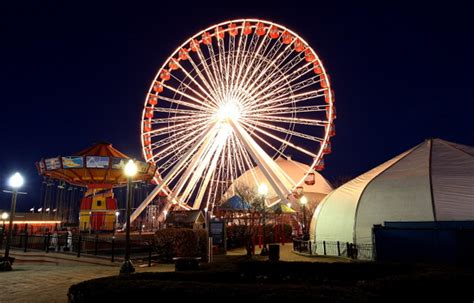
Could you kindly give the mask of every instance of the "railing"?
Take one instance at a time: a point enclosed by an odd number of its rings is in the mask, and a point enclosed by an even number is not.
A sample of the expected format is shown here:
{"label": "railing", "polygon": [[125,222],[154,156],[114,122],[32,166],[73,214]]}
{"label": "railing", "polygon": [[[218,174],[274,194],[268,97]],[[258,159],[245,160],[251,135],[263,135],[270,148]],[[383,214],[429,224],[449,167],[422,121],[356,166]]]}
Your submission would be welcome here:
{"label": "railing", "polygon": [[[23,233],[12,236],[11,247],[21,249],[25,252],[39,250],[48,253],[54,253],[52,252],[75,254],[78,258],[82,256],[96,256],[108,259],[113,262],[124,257],[126,244],[125,239],[110,237],[103,237],[78,234],[72,235],[65,233],[44,234],[32,235]],[[150,266],[152,261],[159,256],[154,249],[153,241],[138,240],[134,239],[130,241],[131,259],[146,261]],[[0,250],[4,245],[4,237],[0,236]]]}
{"label": "railing", "polygon": [[298,239],[293,239],[293,250],[300,253],[305,253],[311,255],[338,256],[343,257],[347,257],[353,259],[373,259],[373,245],[369,243],[365,244],[355,244],[347,242],[335,241],[314,241]]}

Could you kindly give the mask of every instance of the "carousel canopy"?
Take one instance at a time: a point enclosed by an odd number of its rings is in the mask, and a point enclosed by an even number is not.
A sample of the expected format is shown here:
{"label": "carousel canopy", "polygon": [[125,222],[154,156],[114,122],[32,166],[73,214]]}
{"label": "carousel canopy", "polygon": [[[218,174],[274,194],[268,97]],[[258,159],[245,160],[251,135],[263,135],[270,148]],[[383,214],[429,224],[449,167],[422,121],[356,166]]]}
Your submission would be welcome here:
{"label": "carousel canopy", "polygon": [[[97,143],[90,147],[72,155],[55,157],[43,159],[36,163],[39,174],[51,178],[64,181],[74,185],[93,187],[111,187],[127,183],[127,178],[123,173],[123,169],[125,165],[131,158],[113,147],[110,143]],[[138,168],[138,172],[134,179],[136,181],[143,181],[152,179],[156,169],[154,165],[140,161],[135,161]]]}

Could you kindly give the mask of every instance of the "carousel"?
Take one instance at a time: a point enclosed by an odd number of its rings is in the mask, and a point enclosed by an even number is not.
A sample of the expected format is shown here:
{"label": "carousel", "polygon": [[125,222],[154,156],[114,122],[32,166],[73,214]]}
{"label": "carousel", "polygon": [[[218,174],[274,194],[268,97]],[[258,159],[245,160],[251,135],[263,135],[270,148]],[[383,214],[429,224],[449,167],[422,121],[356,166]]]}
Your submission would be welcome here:
{"label": "carousel", "polygon": [[[116,223],[116,213],[118,209],[118,204],[113,191],[114,188],[124,186],[127,182],[127,178],[123,173],[123,169],[125,165],[131,158],[113,147],[111,143],[98,143],[86,149],[71,155],[48,158],[42,159],[36,163],[39,175],[55,180],[63,181],[75,186],[86,187],[85,193],[81,200],[79,215],[79,227],[81,231],[112,231]],[[156,167],[152,164],[139,161],[135,161],[138,168],[138,172],[134,179],[135,182],[142,181],[148,181],[152,179],[155,173]]]}

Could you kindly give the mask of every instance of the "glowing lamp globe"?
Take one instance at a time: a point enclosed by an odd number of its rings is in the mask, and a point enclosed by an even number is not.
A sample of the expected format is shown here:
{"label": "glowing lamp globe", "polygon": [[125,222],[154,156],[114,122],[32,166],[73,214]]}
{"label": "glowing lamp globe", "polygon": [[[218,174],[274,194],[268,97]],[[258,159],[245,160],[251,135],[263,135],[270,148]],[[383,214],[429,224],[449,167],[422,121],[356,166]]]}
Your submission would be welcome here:
{"label": "glowing lamp globe", "polygon": [[124,168],[124,172],[127,177],[132,177],[136,175],[137,173],[137,167],[133,160],[129,160],[125,166]]}
{"label": "glowing lamp globe", "polygon": [[7,220],[9,216],[9,214],[5,212],[3,212],[1,216],[2,220]]}
{"label": "glowing lamp globe", "polygon": [[306,205],[308,201],[306,197],[304,196],[302,196],[300,200],[300,202],[304,205]]}
{"label": "glowing lamp globe", "polygon": [[9,182],[9,186],[15,189],[19,188],[24,184],[24,180],[20,173],[16,172],[15,174],[10,177]]}
{"label": "glowing lamp globe", "polygon": [[268,186],[264,183],[260,184],[260,185],[258,189],[258,193],[263,196],[266,196],[268,193]]}

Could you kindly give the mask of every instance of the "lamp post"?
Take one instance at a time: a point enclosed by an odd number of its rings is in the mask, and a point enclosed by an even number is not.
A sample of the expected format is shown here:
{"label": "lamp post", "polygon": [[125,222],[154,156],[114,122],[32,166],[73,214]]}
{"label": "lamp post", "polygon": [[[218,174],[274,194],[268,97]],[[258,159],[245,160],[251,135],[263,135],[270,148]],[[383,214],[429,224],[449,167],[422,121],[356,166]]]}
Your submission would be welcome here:
{"label": "lamp post", "polygon": [[132,178],[136,175],[137,171],[137,167],[133,160],[129,160],[127,164],[125,165],[124,169],[124,173],[127,177],[127,186],[126,209],[126,239],[125,256],[124,261],[121,267],[120,272],[122,274],[129,274],[135,272],[135,269],[130,259],[130,225],[131,207],[132,193],[133,195],[132,186]]}
{"label": "lamp post", "polygon": [[118,217],[120,213],[121,212],[117,211],[116,210],[115,215],[113,227],[113,235],[115,238],[115,234],[118,222]]}
{"label": "lamp post", "polygon": [[6,212],[3,212],[1,216],[3,222],[2,229],[4,232],[5,228],[5,220],[7,220],[9,216],[10,215]]}
{"label": "lamp post", "polygon": [[306,239],[307,237],[306,220],[306,205],[308,201],[306,197],[304,196],[303,195],[300,199],[301,205],[302,203],[303,213],[303,239],[307,240]]}
{"label": "lamp post", "polygon": [[[23,185],[24,181],[23,177],[17,172],[9,178],[9,186],[14,190],[10,191],[3,191],[5,192],[12,193],[12,198],[10,215],[9,222],[9,228],[6,245],[5,249],[5,253],[2,261],[0,264],[0,271],[11,271],[12,269],[9,254],[13,229],[13,220],[15,216],[16,203],[17,195],[22,193],[17,190]],[[3,219],[3,214],[2,217]]]}
{"label": "lamp post", "polygon": [[260,196],[262,205],[262,216],[263,236],[263,244],[262,249],[260,255],[264,256],[268,255],[268,250],[266,244],[266,233],[265,229],[266,223],[266,207],[265,203],[266,197],[268,193],[268,188],[266,184],[262,183],[258,188],[258,192]]}

